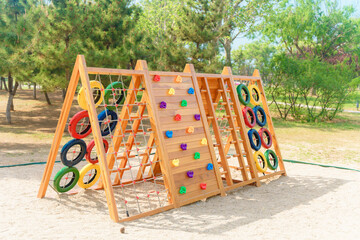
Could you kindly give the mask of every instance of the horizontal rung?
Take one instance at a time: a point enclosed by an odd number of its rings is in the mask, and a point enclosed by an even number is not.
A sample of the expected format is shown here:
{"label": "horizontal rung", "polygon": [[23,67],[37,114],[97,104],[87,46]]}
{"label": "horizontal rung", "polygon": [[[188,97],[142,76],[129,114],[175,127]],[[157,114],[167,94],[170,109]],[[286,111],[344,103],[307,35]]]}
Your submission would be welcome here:
{"label": "horizontal rung", "polygon": [[211,116],[207,116],[207,119],[213,119],[215,117]]}
{"label": "horizontal rung", "polygon": [[234,129],[232,128],[228,128],[224,129],[221,129],[220,132],[230,131]]}
{"label": "horizontal rung", "polygon": [[243,167],[229,166],[231,168],[238,170],[242,170],[243,168]]}
{"label": "horizontal rung", "polygon": [[202,92],[207,92],[207,90],[203,89],[199,90]]}
{"label": "horizontal rung", "polygon": [[224,172],[220,172],[221,174],[222,175],[227,173],[227,171],[222,171]]}
{"label": "horizontal rung", "polygon": [[234,154],[233,157],[237,157],[241,155],[239,154]]}
{"label": "horizontal rung", "polygon": [[213,147],[217,147],[221,145],[219,144],[213,144]]}

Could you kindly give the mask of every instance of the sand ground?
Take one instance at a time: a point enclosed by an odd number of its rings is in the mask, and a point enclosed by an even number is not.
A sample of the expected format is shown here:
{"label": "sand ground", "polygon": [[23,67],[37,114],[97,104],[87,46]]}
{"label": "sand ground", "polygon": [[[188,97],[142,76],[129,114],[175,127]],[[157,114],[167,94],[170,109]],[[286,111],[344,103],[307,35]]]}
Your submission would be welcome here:
{"label": "sand ground", "polygon": [[[358,239],[360,232],[359,224],[360,220],[360,173],[350,171],[287,163],[288,177],[284,177],[265,183],[260,187],[248,186],[229,192],[227,197],[217,196],[193,204],[128,223],[118,224],[112,222],[109,217],[103,192],[89,190],[77,196],[58,197],[50,188],[45,199],[37,199],[36,195],[44,165],[0,169],[0,210],[0,239],[164,239],[326,239]],[[125,227],[125,234],[120,233],[120,227]]]}

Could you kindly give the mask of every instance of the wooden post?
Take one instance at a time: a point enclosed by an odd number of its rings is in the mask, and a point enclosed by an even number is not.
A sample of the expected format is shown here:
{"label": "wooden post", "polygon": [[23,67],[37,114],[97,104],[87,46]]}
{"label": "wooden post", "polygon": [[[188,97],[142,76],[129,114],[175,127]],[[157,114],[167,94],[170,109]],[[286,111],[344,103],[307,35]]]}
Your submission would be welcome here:
{"label": "wooden post", "polygon": [[51,148],[49,154],[47,162],[43,175],[40,187],[38,193],[37,197],[42,199],[45,195],[50,179],[58,151],[62,137],[66,124],[69,114],[73,99],[78,82],[79,78],[79,57],[77,57],[68,88],[69,90],[67,93],[60,115],[59,119],[53,140]]}

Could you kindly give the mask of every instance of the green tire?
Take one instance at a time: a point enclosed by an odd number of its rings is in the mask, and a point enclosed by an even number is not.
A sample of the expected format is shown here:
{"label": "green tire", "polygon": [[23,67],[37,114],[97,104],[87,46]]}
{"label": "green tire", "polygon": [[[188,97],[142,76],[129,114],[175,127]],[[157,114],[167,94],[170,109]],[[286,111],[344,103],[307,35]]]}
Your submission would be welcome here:
{"label": "green tire", "polygon": [[[236,88],[239,100],[243,105],[248,105],[250,102],[250,93],[246,85],[242,84],[241,84],[236,87],[238,88]],[[245,91],[245,93],[243,96],[243,92],[241,91]]]}
{"label": "green tire", "polygon": [[[123,89],[123,84],[120,82],[113,82],[106,87],[105,91],[104,100],[107,105],[109,104],[109,99],[112,98],[112,89]],[[116,104],[121,104],[125,101],[125,97],[126,93],[127,92],[121,91],[120,97],[116,98]],[[116,110],[116,106],[107,106],[107,109],[115,111]]]}
{"label": "green tire", "polygon": [[[264,154],[267,162],[268,164],[268,168],[272,170],[276,170],[278,167],[278,159],[275,152],[273,150],[267,149],[269,150],[266,150]],[[270,160],[270,154],[272,157],[274,162],[272,163]]]}
{"label": "green tire", "polygon": [[[61,193],[66,192],[72,189],[77,183],[80,175],[78,170],[74,167],[65,167],[61,169],[55,176],[53,185],[56,190],[57,191]],[[68,173],[72,173],[72,176],[70,182],[66,183],[66,185],[62,186],[60,185],[62,178],[68,174]]]}

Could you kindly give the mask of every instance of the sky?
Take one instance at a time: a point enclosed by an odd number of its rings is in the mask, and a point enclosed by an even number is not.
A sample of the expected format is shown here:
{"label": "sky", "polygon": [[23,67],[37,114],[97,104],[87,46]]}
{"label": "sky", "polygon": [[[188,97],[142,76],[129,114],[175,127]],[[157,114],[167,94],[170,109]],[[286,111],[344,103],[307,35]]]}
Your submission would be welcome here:
{"label": "sky", "polygon": [[[360,17],[360,0],[336,0],[338,3],[340,7],[342,7],[352,5],[355,9],[356,12],[355,12],[353,16],[356,17]],[[234,50],[238,49],[239,46],[242,45],[249,43],[250,43],[255,40],[253,40],[249,39],[243,36],[239,36],[233,43],[232,48]]]}

